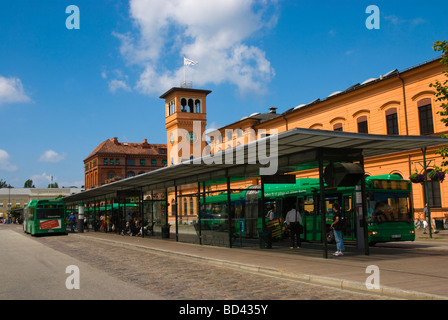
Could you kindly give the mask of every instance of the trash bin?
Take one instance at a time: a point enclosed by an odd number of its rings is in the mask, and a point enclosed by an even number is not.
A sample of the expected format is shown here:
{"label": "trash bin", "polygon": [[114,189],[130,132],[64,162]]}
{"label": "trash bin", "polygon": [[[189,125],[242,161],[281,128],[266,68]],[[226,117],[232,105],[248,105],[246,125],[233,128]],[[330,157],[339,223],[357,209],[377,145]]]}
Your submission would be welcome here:
{"label": "trash bin", "polygon": [[170,237],[170,226],[168,223],[167,225],[163,225],[162,228],[162,238],[169,239]]}
{"label": "trash bin", "polygon": [[263,249],[271,249],[272,247],[272,237],[271,232],[262,232],[259,234],[260,248]]}
{"label": "trash bin", "polygon": [[435,220],[436,230],[444,230],[444,225],[443,220],[439,220],[437,219]]}

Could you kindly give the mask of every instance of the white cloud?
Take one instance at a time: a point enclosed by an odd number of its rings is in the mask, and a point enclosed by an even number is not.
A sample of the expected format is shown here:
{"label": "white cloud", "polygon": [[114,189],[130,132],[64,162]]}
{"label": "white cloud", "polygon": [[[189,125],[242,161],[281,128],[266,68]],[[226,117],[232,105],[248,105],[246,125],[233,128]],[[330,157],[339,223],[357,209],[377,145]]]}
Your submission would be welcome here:
{"label": "white cloud", "polygon": [[18,170],[18,166],[11,163],[10,159],[10,155],[4,150],[0,149],[0,170],[5,171],[12,172]]}
{"label": "white cloud", "polygon": [[64,159],[66,155],[64,154],[60,154],[52,150],[47,150],[39,157],[39,161],[45,162],[56,163]]}
{"label": "white cloud", "polygon": [[131,91],[130,87],[122,80],[121,80],[114,79],[109,82],[109,90],[113,93],[120,89],[127,91]]}
{"label": "white cloud", "polygon": [[[32,180],[34,185],[37,187],[47,187],[50,182],[51,184],[51,176],[46,174],[45,172],[39,175],[32,175],[30,179]],[[54,177],[53,180],[54,181],[55,181]]]}
{"label": "white cloud", "polygon": [[[128,62],[141,66],[143,70],[135,87],[145,94],[159,94],[174,86],[179,86],[184,79],[183,56],[199,62],[195,67],[187,67],[187,81],[192,80],[197,87],[208,83],[231,83],[236,85],[242,93],[249,90],[261,92],[266,84],[274,75],[274,71],[263,50],[249,43],[258,32],[275,24],[276,14],[272,5],[276,0],[167,0],[130,0],[130,14],[138,31],[138,35],[113,33],[121,42],[120,52]],[[177,65],[169,69],[168,64]]]}
{"label": "white cloud", "polygon": [[23,86],[21,80],[17,78],[6,78],[0,75],[0,105],[4,103],[27,102],[31,99],[25,94]]}
{"label": "white cloud", "polygon": [[386,15],[388,14],[384,15],[384,19],[393,25],[407,25],[413,27],[426,23],[426,20],[420,17],[410,19],[406,19],[401,17],[394,14]]}
{"label": "white cloud", "polygon": [[[115,79],[110,80],[108,84],[109,91],[113,93],[117,93],[115,92],[120,89],[126,91],[131,91],[131,87],[127,84],[128,78],[129,77],[120,70],[117,69],[112,71],[112,73],[115,78]],[[101,74],[102,78],[107,80],[109,78],[108,74],[104,69]]]}

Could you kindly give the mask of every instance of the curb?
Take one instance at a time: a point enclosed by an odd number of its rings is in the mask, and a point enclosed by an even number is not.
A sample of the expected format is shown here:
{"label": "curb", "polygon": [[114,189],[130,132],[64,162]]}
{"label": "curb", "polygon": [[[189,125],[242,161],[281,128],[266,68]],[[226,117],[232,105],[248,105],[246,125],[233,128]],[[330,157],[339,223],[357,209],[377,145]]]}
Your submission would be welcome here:
{"label": "curb", "polygon": [[[221,266],[264,275],[276,277],[312,284],[325,286],[349,291],[353,291],[368,294],[373,294],[397,299],[416,300],[448,300],[448,297],[392,287],[382,286],[378,289],[368,289],[364,283],[355,281],[336,279],[334,278],[298,273],[285,272],[277,269],[267,268],[241,263],[206,257],[202,257],[191,254],[166,250],[157,248],[153,248],[142,245],[129,243],[108,239],[92,237],[84,237],[96,241],[110,242],[123,247],[131,247],[160,254],[175,256],[179,258],[190,259],[200,262],[207,262],[214,265]],[[77,234],[79,237],[83,234]]]}

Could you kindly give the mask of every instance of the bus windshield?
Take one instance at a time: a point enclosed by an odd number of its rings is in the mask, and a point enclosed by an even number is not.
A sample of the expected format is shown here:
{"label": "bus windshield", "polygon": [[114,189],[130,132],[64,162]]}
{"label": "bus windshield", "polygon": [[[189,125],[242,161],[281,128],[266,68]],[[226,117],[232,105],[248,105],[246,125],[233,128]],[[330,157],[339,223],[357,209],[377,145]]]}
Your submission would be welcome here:
{"label": "bus windshield", "polygon": [[405,193],[379,192],[375,192],[373,197],[369,198],[368,203],[368,218],[369,222],[375,223],[390,222],[408,222],[412,221],[410,210],[409,194]]}
{"label": "bus windshield", "polygon": [[39,207],[36,211],[36,218],[39,219],[47,219],[64,218],[64,210],[63,208],[53,209],[39,209]]}

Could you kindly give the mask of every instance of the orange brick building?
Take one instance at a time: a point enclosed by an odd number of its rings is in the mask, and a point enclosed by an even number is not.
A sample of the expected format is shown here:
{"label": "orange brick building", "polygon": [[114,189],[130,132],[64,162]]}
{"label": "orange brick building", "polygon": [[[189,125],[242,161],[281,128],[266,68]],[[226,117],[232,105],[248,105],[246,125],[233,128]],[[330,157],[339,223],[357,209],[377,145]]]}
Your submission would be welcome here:
{"label": "orange brick building", "polygon": [[[270,112],[250,115],[219,129],[220,138],[211,141],[210,145],[212,153],[243,144],[268,133],[273,129],[281,132],[296,128],[305,128],[385,135],[439,135],[448,131],[437,112],[441,111],[440,102],[435,101],[435,91],[429,85],[437,80],[444,81],[445,77],[441,72],[445,69],[438,58],[401,71],[395,70],[334,93],[324,99],[319,99],[306,104],[301,104],[280,114],[276,112],[276,108],[270,108]],[[421,150],[410,150],[406,152],[365,159],[366,175],[397,174],[407,180],[414,171],[423,172],[423,158]],[[180,109],[180,99],[174,99],[171,90],[160,98],[165,98],[166,121],[168,136],[168,148],[170,148],[170,134],[176,127],[191,131],[191,122],[195,120],[205,123],[205,108],[197,114],[193,112],[188,115],[188,121],[173,122],[174,118],[182,116]],[[428,181],[429,197],[426,201],[430,204],[433,218],[442,218],[448,214],[448,186],[438,181]],[[416,215],[423,211],[425,201],[423,185],[413,183],[413,201]],[[441,164],[441,158],[435,154],[437,147],[427,149],[427,162],[429,170]],[[317,178],[319,173],[315,170],[296,172],[297,178],[304,177]],[[241,187],[258,182],[253,179],[242,183]],[[205,106],[205,93],[201,98],[201,103]]]}
{"label": "orange brick building", "polygon": [[96,147],[90,155],[84,160],[85,172],[85,190],[100,186],[115,181],[161,168],[167,166],[167,153],[165,144],[149,144],[145,138],[142,143],[132,143],[120,142],[115,138],[106,140]]}

